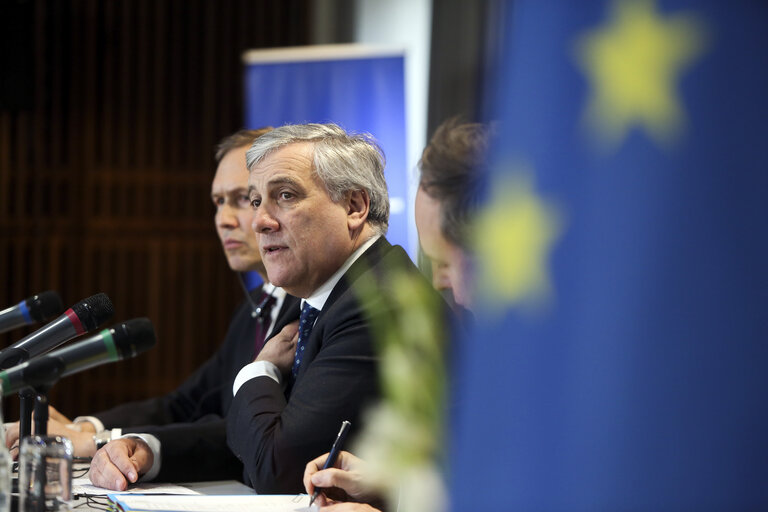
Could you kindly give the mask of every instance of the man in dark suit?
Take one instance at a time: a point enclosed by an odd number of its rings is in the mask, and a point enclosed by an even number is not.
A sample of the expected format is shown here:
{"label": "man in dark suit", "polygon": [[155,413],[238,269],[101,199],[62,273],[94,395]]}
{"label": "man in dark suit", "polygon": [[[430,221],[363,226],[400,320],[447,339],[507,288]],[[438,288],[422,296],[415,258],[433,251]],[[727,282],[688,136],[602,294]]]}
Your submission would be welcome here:
{"label": "man in dark suit", "polygon": [[[225,416],[232,401],[232,385],[237,372],[254,359],[269,332],[278,332],[298,315],[298,300],[266,282],[266,274],[258,249],[258,243],[251,227],[253,212],[248,200],[248,173],[245,163],[245,152],[256,138],[270,129],[240,131],[224,139],[217,148],[216,159],[218,164],[211,190],[211,197],[215,207],[215,224],[230,268],[236,272],[257,271],[265,280],[265,284],[249,293],[232,318],[225,340],[216,353],[172,393],[142,401],[129,403],[89,416],[76,418],[74,426],[80,431],[64,427],[70,421],[55,411],[48,431],[70,437],[77,456],[94,456],[97,446],[121,435],[127,436],[109,443],[99,456],[124,453],[146,459],[150,464],[140,472],[134,472],[134,477],[142,474],[144,479],[173,480],[179,481],[238,478],[242,476],[242,466],[226,446]],[[9,435],[8,443],[14,443],[16,436]],[[122,480],[120,488],[128,484]]]}
{"label": "man in dark suit", "polygon": [[242,369],[235,382],[234,399],[228,415],[227,438],[231,450],[244,464],[248,480],[258,493],[290,493],[302,491],[302,474],[306,461],[328,450],[343,420],[352,421],[352,435],[361,430],[364,407],[379,398],[378,363],[374,348],[374,337],[381,332],[375,329],[399,307],[394,298],[399,277],[422,284],[436,300],[440,300],[401,247],[393,246],[384,238],[388,224],[389,204],[384,174],[383,156],[377,145],[365,136],[348,134],[336,125],[307,125],[283,126],[256,140],[247,154],[251,200],[255,210],[253,226],[258,235],[261,254],[270,280],[303,300],[299,331],[295,337],[276,337],[270,340],[254,362]]}

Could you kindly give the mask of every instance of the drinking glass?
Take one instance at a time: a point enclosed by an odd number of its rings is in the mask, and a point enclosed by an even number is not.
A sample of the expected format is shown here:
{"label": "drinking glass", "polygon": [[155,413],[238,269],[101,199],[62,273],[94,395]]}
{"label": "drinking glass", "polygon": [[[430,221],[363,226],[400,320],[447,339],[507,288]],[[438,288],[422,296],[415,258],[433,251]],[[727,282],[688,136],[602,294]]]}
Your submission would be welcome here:
{"label": "drinking glass", "polygon": [[20,506],[20,512],[40,512],[69,510],[71,498],[73,448],[69,439],[59,436],[30,436],[23,440],[20,450],[19,484]]}

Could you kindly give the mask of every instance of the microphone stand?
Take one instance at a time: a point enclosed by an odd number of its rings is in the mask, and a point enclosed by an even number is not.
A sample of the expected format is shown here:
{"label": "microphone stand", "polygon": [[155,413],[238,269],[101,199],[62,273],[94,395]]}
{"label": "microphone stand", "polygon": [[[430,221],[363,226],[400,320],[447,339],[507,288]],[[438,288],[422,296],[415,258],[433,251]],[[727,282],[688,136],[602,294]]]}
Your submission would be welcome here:
{"label": "microphone stand", "polygon": [[[19,449],[19,463],[21,463],[21,450],[24,439],[31,436],[32,419],[34,410],[35,432],[37,436],[47,436],[47,423],[49,418],[47,393],[60,376],[58,372],[52,376],[51,382],[33,388],[29,387],[22,389],[19,393],[20,404],[19,435],[18,443]],[[39,482],[42,494],[39,499],[35,499],[30,495],[26,510],[32,512],[45,512],[45,489],[47,481],[46,471],[47,461],[45,456],[43,455],[39,465],[35,470],[34,478]]]}
{"label": "microphone stand", "polygon": [[[49,418],[48,399],[48,392],[54,383],[58,380],[58,376],[55,376],[50,383],[32,388],[28,388],[19,394],[32,398],[30,403],[34,406],[34,413],[35,435],[42,437],[47,436],[47,423]],[[30,494],[29,499],[30,503],[27,504],[27,511],[41,512],[45,512],[46,508],[46,493],[47,477],[46,473],[47,465],[47,458],[43,452],[39,465],[35,469],[35,478],[41,490],[41,494],[34,499]]]}
{"label": "microphone stand", "polygon": [[39,413],[37,409],[40,395],[44,396],[44,401],[46,408],[44,412],[45,418],[45,422],[41,425],[36,422],[36,427],[35,431],[36,435],[46,435],[47,431],[48,410],[47,407],[48,403],[47,394],[52,387],[59,379],[64,369],[63,362],[55,360],[46,360],[41,372],[46,378],[40,379],[32,385],[19,391],[20,401],[20,422],[19,447],[24,438],[31,435],[31,415],[34,408],[36,420]]}
{"label": "microphone stand", "polygon": [[47,425],[49,417],[48,400],[48,391],[51,387],[47,385],[44,389],[38,388],[31,392],[34,399],[34,413],[35,435],[43,437],[47,435]]}
{"label": "microphone stand", "polygon": [[[21,407],[27,407],[21,410],[19,446],[19,462],[21,462],[21,450],[23,439],[21,429],[21,422],[26,421],[29,430],[30,416],[30,409],[34,409],[35,435],[42,437],[47,436],[47,425],[49,417],[48,402],[48,393],[52,387],[59,379],[65,365],[61,361],[49,360],[46,365],[48,370],[43,372],[45,379],[41,379],[31,386],[20,391]],[[47,458],[43,452],[39,465],[35,469],[34,477],[41,492],[39,496],[29,495],[29,501],[26,505],[26,512],[46,512],[46,495],[45,490],[47,482],[46,468],[47,464]],[[26,436],[31,435],[28,429]]]}
{"label": "microphone stand", "polygon": [[37,394],[32,388],[25,388],[19,392],[20,406],[19,433],[19,448],[24,438],[31,436],[32,417],[33,411],[35,407],[35,403]]}

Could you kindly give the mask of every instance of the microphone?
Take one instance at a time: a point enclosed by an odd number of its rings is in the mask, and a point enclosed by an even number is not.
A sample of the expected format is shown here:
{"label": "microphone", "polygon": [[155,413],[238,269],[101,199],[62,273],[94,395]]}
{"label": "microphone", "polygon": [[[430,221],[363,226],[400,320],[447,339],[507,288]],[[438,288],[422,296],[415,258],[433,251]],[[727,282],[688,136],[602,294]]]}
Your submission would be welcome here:
{"label": "microphone", "polygon": [[37,388],[50,386],[63,377],[106,363],[134,357],[152,347],[156,340],[152,324],[148,318],[137,318],[116,325],[90,337],[0,372],[0,379],[3,395],[8,395],[27,387]]}
{"label": "microphone", "polygon": [[53,321],[14,344],[0,351],[0,369],[9,368],[46,352],[77,336],[95,329],[114,315],[114,307],[105,293],[99,293],[77,303]]}
{"label": "microphone", "polygon": [[58,293],[54,291],[45,291],[20,302],[16,305],[0,311],[0,334],[21,326],[28,325],[38,322],[46,321],[58,314],[63,310],[63,303]]}

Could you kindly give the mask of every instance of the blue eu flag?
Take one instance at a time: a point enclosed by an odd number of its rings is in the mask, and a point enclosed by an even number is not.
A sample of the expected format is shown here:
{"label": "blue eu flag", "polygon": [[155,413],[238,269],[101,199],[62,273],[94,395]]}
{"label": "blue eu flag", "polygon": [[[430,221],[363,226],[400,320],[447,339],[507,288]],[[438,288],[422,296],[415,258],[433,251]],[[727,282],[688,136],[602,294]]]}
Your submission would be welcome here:
{"label": "blue eu flag", "polygon": [[768,9],[762,1],[518,1],[507,14],[505,43],[495,96],[500,142],[493,151],[487,202],[477,221],[478,280],[477,329],[461,346],[450,473],[453,510],[727,510],[768,508],[768,142],[765,131],[768,120]]}

